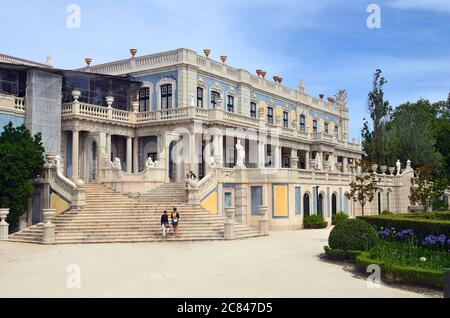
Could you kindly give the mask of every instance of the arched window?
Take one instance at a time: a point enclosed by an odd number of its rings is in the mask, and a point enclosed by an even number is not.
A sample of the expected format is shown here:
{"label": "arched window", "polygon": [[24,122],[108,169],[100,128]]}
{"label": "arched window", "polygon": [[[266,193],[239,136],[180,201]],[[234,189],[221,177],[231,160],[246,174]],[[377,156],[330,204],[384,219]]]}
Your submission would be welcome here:
{"label": "arched window", "polygon": [[272,107],[268,107],[267,110],[267,123],[269,124],[273,124],[273,109]]}
{"label": "arched window", "polygon": [[340,138],[338,137],[339,135],[339,127],[337,124],[334,128],[334,134],[336,139]]}
{"label": "arched window", "polygon": [[333,193],[332,196],[332,213],[333,215],[337,214],[337,197],[336,193]]}
{"label": "arched window", "polygon": [[203,88],[199,87],[197,87],[197,107],[202,108],[204,107],[203,98],[203,94],[204,92]]}
{"label": "arched window", "polygon": [[321,192],[318,197],[317,212],[318,215],[323,216],[323,195]]}
{"label": "arched window", "polygon": [[161,109],[167,109],[172,108],[172,84],[166,84],[161,86]]}
{"label": "arched window", "polygon": [[303,206],[304,216],[309,216],[310,214],[310,197],[308,193],[305,193],[303,199]]}
{"label": "arched window", "polygon": [[313,133],[317,133],[318,131],[317,120],[313,120]]}
{"label": "arched window", "polygon": [[139,111],[142,112],[150,111],[151,110],[150,105],[150,88],[148,87],[144,87],[139,90]]}
{"label": "arched window", "polygon": [[220,97],[220,93],[216,91],[211,91],[211,104],[213,109],[217,108],[216,107],[219,103]]}
{"label": "arched window", "polygon": [[324,131],[327,135],[329,132],[329,124],[328,123],[324,123]]}
{"label": "arched window", "polygon": [[306,119],[304,115],[300,115],[300,131],[305,132],[306,130]]}

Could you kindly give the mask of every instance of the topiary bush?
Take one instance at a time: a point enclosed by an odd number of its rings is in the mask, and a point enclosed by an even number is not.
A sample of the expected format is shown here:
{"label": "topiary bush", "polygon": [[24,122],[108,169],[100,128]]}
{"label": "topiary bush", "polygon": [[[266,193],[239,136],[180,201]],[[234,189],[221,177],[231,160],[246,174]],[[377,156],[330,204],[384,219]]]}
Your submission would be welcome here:
{"label": "topiary bush", "polygon": [[366,251],[375,246],[379,240],[378,235],[374,227],[364,221],[357,219],[350,219],[340,223],[331,231],[328,242],[331,249],[340,249],[346,251]]}
{"label": "topiary bush", "polygon": [[393,213],[388,210],[384,210],[381,214],[382,215],[392,215],[395,213]]}
{"label": "topiary bush", "polygon": [[307,229],[320,229],[325,228],[328,226],[328,222],[326,222],[322,216],[318,215],[312,215],[308,216],[305,216],[304,219],[304,228]]}
{"label": "topiary bush", "polygon": [[336,225],[348,219],[348,215],[343,212],[340,212],[332,216],[332,224],[335,225]]}

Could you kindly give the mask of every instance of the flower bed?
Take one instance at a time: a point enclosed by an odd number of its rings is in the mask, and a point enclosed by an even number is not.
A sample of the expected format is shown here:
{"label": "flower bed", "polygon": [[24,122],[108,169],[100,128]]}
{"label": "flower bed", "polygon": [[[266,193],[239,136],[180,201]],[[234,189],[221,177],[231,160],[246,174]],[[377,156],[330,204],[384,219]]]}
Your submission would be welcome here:
{"label": "flower bed", "polygon": [[396,280],[424,284],[441,288],[443,285],[443,269],[450,267],[450,253],[436,251],[406,243],[398,242],[382,241],[368,252],[364,252],[356,258],[356,263],[359,269],[364,270],[371,264],[376,264],[381,267],[383,276]]}
{"label": "flower bed", "polygon": [[394,228],[398,232],[405,230],[411,230],[414,232],[416,239],[422,242],[430,235],[440,236],[441,235],[445,235],[447,239],[450,238],[450,212],[422,212],[420,213],[401,214],[389,215],[367,216],[359,218],[373,225],[378,230]]}

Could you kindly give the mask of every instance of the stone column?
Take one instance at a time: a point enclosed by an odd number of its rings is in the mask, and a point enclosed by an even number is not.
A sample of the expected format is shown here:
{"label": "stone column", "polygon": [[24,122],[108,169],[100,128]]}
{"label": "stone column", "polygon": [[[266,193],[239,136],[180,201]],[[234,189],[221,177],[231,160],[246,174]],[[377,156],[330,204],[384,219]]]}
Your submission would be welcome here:
{"label": "stone column", "polygon": [[310,169],[310,153],[309,151],[305,151],[305,169],[308,170]]}
{"label": "stone column", "polygon": [[127,141],[126,158],[126,172],[128,173],[132,173],[132,137],[127,137]]}
{"label": "stone column", "polygon": [[235,209],[230,207],[226,208],[225,207],[226,219],[226,220],[224,224],[224,239],[226,240],[230,240],[234,238],[234,222],[233,218],[235,211]]}
{"label": "stone column", "polygon": [[79,131],[77,130],[73,130],[72,135],[73,140],[72,143],[72,179],[75,180],[79,179]]}
{"label": "stone column", "polygon": [[259,221],[259,234],[264,235],[268,235],[269,233],[269,223],[267,214],[268,212],[268,207],[263,205],[264,206],[258,206],[259,213],[261,217]]}
{"label": "stone column", "polygon": [[55,225],[51,223],[51,219],[55,214],[55,210],[53,209],[45,209],[43,210],[44,218],[43,232],[42,243],[45,244],[54,244],[55,242]]}
{"label": "stone column", "polygon": [[342,171],[343,173],[347,173],[348,171],[348,159],[347,157],[343,157]]}
{"label": "stone column", "polygon": [[223,136],[219,134],[215,135],[213,135],[213,154],[215,161],[218,166],[223,166],[223,161],[224,163],[223,156]]}
{"label": "stone column", "polygon": [[106,150],[107,158],[108,160],[112,160],[111,155],[111,136],[112,136],[111,134],[107,134],[106,137]]}
{"label": "stone column", "polygon": [[298,152],[296,149],[292,149],[291,152],[291,157],[290,162],[291,164],[291,168],[298,169],[298,165],[299,161]]}
{"label": "stone column", "polygon": [[197,168],[196,170],[197,167],[196,162],[197,164],[196,151],[196,134],[194,133],[190,133],[189,136],[189,170],[193,171],[198,177]]}
{"label": "stone column", "polygon": [[6,218],[9,213],[9,209],[0,209],[0,241],[3,241],[8,240],[9,230],[9,225],[6,221]]}
{"label": "stone column", "polygon": [[273,150],[274,162],[274,168],[278,168],[277,169],[281,168],[281,147],[278,145],[272,145]]}
{"label": "stone column", "polygon": [[266,155],[265,152],[265,143],[262,141],[258,141],[257,145],[258,149],[258,154],[257,158],[258,162],[258,168],[264,168],[265,166]]}
{"label": "stone column", "polygon": [[139,171],[139,139],[138,137],[134,137],[133,140],[133,171],[134,173],[138,173]]}
{"label": "stone column", "polygon": [[247,189],[245,185],[243,184],[236,184],[235,189],[235,214],[236,222],[242,224],[247,224]]}

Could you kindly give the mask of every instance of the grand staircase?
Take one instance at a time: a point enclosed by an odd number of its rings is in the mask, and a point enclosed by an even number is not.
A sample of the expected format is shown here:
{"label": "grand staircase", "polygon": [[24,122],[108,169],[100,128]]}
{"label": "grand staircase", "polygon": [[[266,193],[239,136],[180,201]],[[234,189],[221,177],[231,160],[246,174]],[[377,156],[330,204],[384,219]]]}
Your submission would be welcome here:
{"label": "grand staircase", "polygon": [[[187,202],[183,184],[164,184],[149,193],[140,196],[136,198],[131,198],[97,183],[91,183],[85,185],[86,193],[86,207],[82,210],[77,212],[69,211],[53,218],[52,223],[56,225],[56,244],[99,243],[145,242],[163,241],[160,224],[160,217],[163,211],[167,210],[169,215],[175,205],[180,215],[180,223],[176,237],[169,234],[167,240],[176,241],[223,240],[224,232],[224,217],[212,215],[200,206],[191,206]],[[41,223],[19,232],[10,235],[10,241],[37,243],[41,243],[43,232],[43,224]],[[234,228],[236,239],[240,239],[260,236],[256,230],[246,225],[236,224]]]}

